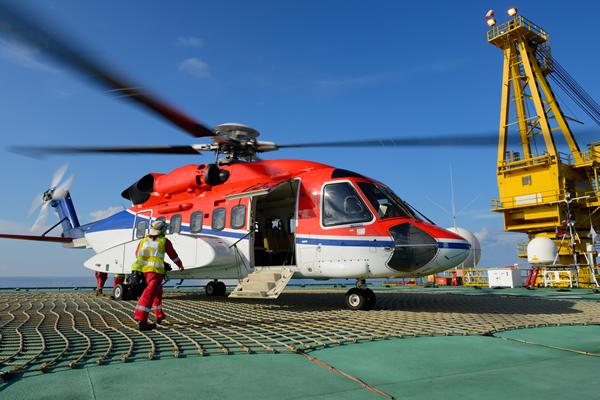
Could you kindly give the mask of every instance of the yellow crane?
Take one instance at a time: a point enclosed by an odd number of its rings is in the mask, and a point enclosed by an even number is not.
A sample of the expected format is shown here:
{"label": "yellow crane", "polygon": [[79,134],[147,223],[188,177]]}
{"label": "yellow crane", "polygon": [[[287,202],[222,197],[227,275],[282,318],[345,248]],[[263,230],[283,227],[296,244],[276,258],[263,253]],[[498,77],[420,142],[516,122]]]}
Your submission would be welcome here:
{"label": "yellow crane", "polygon": [[[597,226],[600,219],[600,202],[598,196],[598,174],[600,166],[600,142],[588,144],[588,149],[580,149],[568,122],[581,123],[564,115],[549,83],[549,75],[555,73],[556,61],[551,57],[548,33],[522,16],[514,14],[510,20],[498,26],[488,22],[493,28],[487,32],[487,41],[502,50],[504,57],[501,112],[500,120],[497,171],[499,198],[492,200],[492,211],[503,213],[505,231],[527,233],[529,241],[538,237],[545,237],[554,241],[559,249],[556,264],[573,265],[586,269],[589,275],[593,270],[593,257],[586,257],[590,249],[595,254],[592,239],[587,236],[593,226]],[[569,150],[565,153],[557,150],[554,135],[564,135]],[[519,258],[527,260],[527,243],[518,244]],[[557,237],[557,231],[568,230],[570,224],[572,233],[565,241]],[[517,149],[508,149],[512,139],[517,139],[513,145]],[[509,137],[509,130],[513,131],[513,136]]]}

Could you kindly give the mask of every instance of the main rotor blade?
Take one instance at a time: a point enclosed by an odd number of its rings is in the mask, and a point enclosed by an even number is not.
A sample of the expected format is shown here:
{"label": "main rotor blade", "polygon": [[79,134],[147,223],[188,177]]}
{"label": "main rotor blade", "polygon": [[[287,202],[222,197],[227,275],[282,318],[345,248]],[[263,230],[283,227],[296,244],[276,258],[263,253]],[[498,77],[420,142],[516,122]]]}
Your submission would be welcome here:
{"label": "main rotor blade", "polygon": [[134,147],[15,147],[9,148],[12,152],[32,157],[38,157],[46,155],[58,154],[97,153],[116,153],[131,154],[135,153],[142,154],[190,154],[199,155],[201,150],[197,149],[190,145],[182,146],[156,146]]}
{"label": "main rotor blade", "polygon": [[[498,133],[486,132],[487,133],[435,136],[420,136],[378,139],[370,139],[364,140],[306,143],[282,145],[277,144],[277,148],[325,147],[417,147],[421,146],[434,147],[486,147],[499,145],[499,138]],[[581,143],[598,140],[598,131],[594,129],[589,129],[576,132]],[[520,135],[513,135],[506,137],[507,145],[521,145],[521,140]],[[561,136],[558,132],[553,132],[555,140],[558,139],[562,142]],[[534,135],[540,137],[532,140],[544,140],[539,132]]]}
{"label": "main rotor blade", "polygon": [[40,48],[60,61],[94,79],[96,83],[108,88],[110,92],[115,92],[120,97],[133,100],[195,137],[213,136],[212,131],[174,107],[159,99],[141,91],[139,85],[132,84],[130,80],[124,79],[106,65],[102,66],[98,60],[93,60],[89,55],[85,56],[82,50],[84,46],[74,44],[73,35],[67,35],[72,38],[68,41],[57,34],[42,30],[39,23],[8,6],[4,1],[0,1],[0,28],[13,35],[35,46]]}
{"label": "main rotor blade", "polygon": [[276,146],[280,148],[309,147],[403,147],[426,146],[430,147],[465,146],[483,146],[498,145],[498,137],[490,135],[467,135],[463,136],[413,137],[407,137],[384,139],[373,139],[367,140],[345,141],[296,144],[280,145]]}

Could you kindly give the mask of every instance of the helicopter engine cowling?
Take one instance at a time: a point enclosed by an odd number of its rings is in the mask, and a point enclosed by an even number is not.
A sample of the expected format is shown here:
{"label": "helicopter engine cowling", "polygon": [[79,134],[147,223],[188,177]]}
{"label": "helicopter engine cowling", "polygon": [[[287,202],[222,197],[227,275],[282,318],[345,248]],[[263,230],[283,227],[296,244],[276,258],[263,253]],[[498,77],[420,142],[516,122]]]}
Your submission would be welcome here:
{"label": "helicopter engine cowling", "polygon": [[224,183],[229,177],[229,171],[220,168],[214,164],[189,165],[178,168],[167,174],[160,177],[154,186],[154,191],[162,194],[171,195],[186,192],[192,193],[195,189],[207,189],[213,186]]}
{"label": "helicopter engine cowling", "polygon": [[175,194],[185,192],[192,192],[196,189],[199,189],[203,183],[204,165],[189,165],[175,169],[170,173],[160,177],[156,182],[154,186],[154,191],[163,194]]}

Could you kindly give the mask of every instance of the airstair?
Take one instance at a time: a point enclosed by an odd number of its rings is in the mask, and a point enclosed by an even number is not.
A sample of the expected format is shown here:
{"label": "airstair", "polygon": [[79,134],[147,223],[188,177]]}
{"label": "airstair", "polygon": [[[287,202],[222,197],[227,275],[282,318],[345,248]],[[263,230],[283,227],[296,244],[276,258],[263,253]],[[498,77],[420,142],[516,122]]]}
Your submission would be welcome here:
{"label": "airstair", "polygon": [[242,280],[238,286],[230,293],[229,297],[238,298],[269,298],[276,299],[281,293],[293,275],[294,270],[290,268],[271,268],[269,269],[257,269]]}

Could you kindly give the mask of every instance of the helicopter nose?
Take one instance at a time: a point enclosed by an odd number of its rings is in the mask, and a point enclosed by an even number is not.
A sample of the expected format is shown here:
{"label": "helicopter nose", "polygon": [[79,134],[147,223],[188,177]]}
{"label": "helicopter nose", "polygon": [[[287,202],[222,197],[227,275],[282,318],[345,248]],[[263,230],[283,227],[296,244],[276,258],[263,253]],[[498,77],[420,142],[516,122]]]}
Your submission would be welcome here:
{"label": "helicopter nose", "polygon": [[[443,238],[437,237],[410,223],[404,223],[388,228],[394,242],[394,251],[386,266],[396,271],[406,273],[432,273],[453,268],[462,262],[469,256],[471,246],[469,242],[457,235],[451,234]],[[428,227],[435,233],[436,228]]]}
{"label": "helicopter nose", "polygon": [[439,239],[438,242],[439,254],[436,261],[440,270],[446,270],[455,267],[467,259],[471,251],[471,245],[467,240],[449,239]]}

